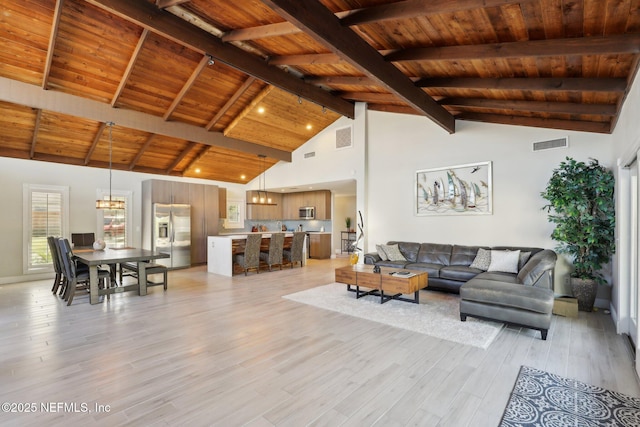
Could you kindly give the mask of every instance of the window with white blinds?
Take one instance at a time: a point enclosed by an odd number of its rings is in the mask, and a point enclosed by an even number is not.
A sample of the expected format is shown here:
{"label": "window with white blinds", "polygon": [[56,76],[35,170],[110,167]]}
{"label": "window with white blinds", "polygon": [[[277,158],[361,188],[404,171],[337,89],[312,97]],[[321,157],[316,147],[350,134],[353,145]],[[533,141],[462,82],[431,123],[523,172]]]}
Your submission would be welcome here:
{"label": "window with white blinds", "polygon": [[24,232],[25,240],[25,254],[24,269],[26,273],[46,271],[52,268],[52,260],[47,241],[47,236],[65,236],[68,223],[68,187],[44,186],[25,184],[24,190],[25,222]]}
{"label": "window with white blinds", "polygon": [[[123,248],[132,245],[131,238],[131,227],[132,221],[130,208],[132,205],[132,191],[113,190],[111,194],[112,200],[125,201],[125,209],[121,210],[97,210],[97,219],[98,223],[97,228],[96,238],[104,240],[108,248]],[[109,200],[109,191],[99,189],[97,192],[97,199]]]}

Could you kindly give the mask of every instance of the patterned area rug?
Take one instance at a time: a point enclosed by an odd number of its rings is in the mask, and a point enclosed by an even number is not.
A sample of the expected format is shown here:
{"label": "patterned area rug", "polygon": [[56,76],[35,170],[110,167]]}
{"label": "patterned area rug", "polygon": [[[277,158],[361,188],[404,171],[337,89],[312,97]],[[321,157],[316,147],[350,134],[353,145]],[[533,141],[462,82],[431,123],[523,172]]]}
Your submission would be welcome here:
{"label": "patterned area rug", "polygon": [[287,299],[325,309],[421,333],[442,339],[486,349],[499,333],[504,324],[469,318],[464,322],[460,322],[459,311],[459,296],[445,293],[424,291],[420,291],[420,304],[397,301],[390,301],[383,304],[379,303],[379,297],[369,296],[356,299],[354,292],[348,292],[346,284],[334,283],[283,296]]}
{"label": "patterned area rug", "polygon": [[523,366],[521,369],[501,422],[500,427],[552,427],[569,426],[573,427],[620,426],[640,426],[640,399],[584,383],[532,368]]}

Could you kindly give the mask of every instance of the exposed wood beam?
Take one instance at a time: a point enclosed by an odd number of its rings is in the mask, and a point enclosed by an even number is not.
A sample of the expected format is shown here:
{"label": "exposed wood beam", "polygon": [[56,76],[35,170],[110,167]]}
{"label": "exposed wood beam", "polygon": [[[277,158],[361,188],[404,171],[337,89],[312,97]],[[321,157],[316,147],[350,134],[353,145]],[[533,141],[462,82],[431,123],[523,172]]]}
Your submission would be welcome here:
{"label": "exposed wood beam", "polygon": [[320,77],[308,77],[304,79],[309,83],[320,85],[324,84],[327,85],[338,85],[369,86],[377,84],[372,78],[364,76],[360,76],[356,77],[352,76],[324,76]]}
{"label": "exposed wood beam", "polygon": [[123,75],[120,80],[118,87],[112,98],[111,102],[111,106],[115,106],[125,87],[131,75],[134,66],[145,42],[149,35],[149,31],[145,28],[142,33],[134,50],[131,56],[126,69]]}
{"label": "exposed wood beam", "polygon": [[364,92],[342,92],[340,95],[346,99],[362,102],[373,103],[395,103],[402,102],[398,97],[393,94],[386,93]]}
{"label": "exposed wood beam", "polygon": [[520,4],[529,2],[533,0],[407,0],[394,3],[380,5],[353,11],[342,19],[342,24],[348,26],[359,25],[388,20],[408,19],[420,16],[424,16],[485,8],[496,7],[513,4]]}
{"label": "exposed wood beam", "polygon": [[47,55],[45,61],[45,67],[43,71],[43,78],[41,87],[44,89],[48,89],[48,84],[49,76],[53,59],[55,52],[55,45],[57,38],[64,0],[57,0],[55,5],[54,14],[50,35],[48,46]]}
{"label": "exposed wood beam", "polygon": [[392,64],[388,63],[375,49],[355,33],[352,29],[342,26],[339,20],[321,2],[301,2],[294,0],[261,0],[266,4],[290,22],[302,29],[313,39],[327,47],[333,52],[365,74],[374,79],[383,87],[432,120],[451,134],[455,132],[455,120],[450,113],[439,105],[423,91],[415,86],[411,80]]}
{"label": "exposed wood beam", "polygon": [[213,147],[207,146],[209,147],[204,147],[204,149],[189,163],[183,171],[182,174],[183,176],[194,167],[196,163],[200,161],[212,148]]}
{"label": "exposed wood beam", "polygon": [[172,173],[177,166],[185,157],[187,155],[198,145],[194,142],[190,142],[186,148],[178,155],[172,164],[166,169],[165,174],[169,175],[170,174]]}
{"label": "exposed wood beam", "polygon": [[37,142],[38,132],[39,134],[39,128],[41,123],[42,111],[41,109],[37,109],[34,126],[34,130],[32,138],[31,147],[29,157],[31,159],[33,159],[35,154],[35,150]]}
{"label": "exposed wood beam", "polygon": [[175,6],[185,3],[189,2],[191,0],[156,0],[156,3],[157,7],[163,9],[168,7]]}
{"label": "exposed wood beam", "polygon": [[553,91],[601,92],[624,92],[627,85],[626,79],[622,78],[423,78],[415,82],[416,86],[427,88],[449,88],[495,90]]}
{"label": "exposed wood beam", "polygon": [[549,113],[587,115],[596,115],[613,116],[617,114],[617,106],[614,104],[584,104],[564,102],[527,101],[513,100],[480,99],[478,98],[445,98],[440,101],[441,105],[460,107],[467,107],[489,109],[523,111]]}
{"label": "exposed wood beam", "polygon": [[334,65],[347,62],[337,54],[330,53],[328,54],[308,54],[292,55],[276,56],[269,58],[268,63],[271,65],[288,65],[292,66],[299,65],[309,65],[330,64]]}
{"label": "exposed wood beam", "polygon": [[137,163],[156,137],[156,134],[150,134],[143,145],[138,152],[134,158],[130,163],[128,169],[130,171],[132,171]]}
{"label": "exposed wood beam", "polygon": [[372,111],[376,111],[396,113],[403,114],[418,115],[418,113],[412,108],[405,105],[391,104],[379,104],[371,103],[367,105],[367,109]]}
{"label": "exposed wood beam", "polygon": [[249,76],[238,90],[234,94],[233,96],[229,98],[223,107],[219,109],[217,113],[207,125],[205,128],[210,131],[215,125],[237,101],[250,87],[256,80],[253,76]]}
{"label": "exposed wood beam", "polygon": [[271,85],[267,85],[251,102],[251,103],[244,108],[232,121],[224,130],[224,134],[226,135],[239,124],[241,120],[249,114],[256,106],[259,103],[275,88]]}
{"label": "exposed wood beam", "polygon": [[353,104],[315,86],[309,84],[277,67],[271,66],[255,55],[246,52],[232,44],[224,43],[218,38],[163,10],[144,0],[85,0],[89,3],[101,8],[122,18],[135,23],[177,43],[201,53],[208,54],[232,67],[291,93],[295,94],[319,105],[323,106],[349,118],[354,118],[355,108]]}
{"label": "exposed wood beam", "polygon": [[621,35],[614,35],[573,38],[526,41],[488,44],[405,49],[388,54],[384,57],[391,62],[436,60],[479,60],[491,58],[512,58],[577,55],[598,55],[602,54],[611,55],[617,54],[640,53],[640,34],[625,34]]}
{"label": "exposed wood beam", "polygon": [[191,88],[200,74],[202,73],[203,69],[207,66],[210,58],[205,54],[186,82],[179,93],[174,99],[172,103],[163,116],[164,120],[168,120],[171,116],[177,107],[182,101],[186,94]]}
{"label": "exposed wood beam", "polygon": [[543,118],[515,116],[511,116],[495,114],[471,113],[466,112],[456,116],[456,119],[489,123],[522,126],[567,130],[598,133],[611,133],[611,126],[609,122],[592,122],[572,120],[551,119]]}
{"label": "exposed wood beam", "polygon": [[292,157],[290,152],[225,136],[220,132],[208,131],[202,127],[175,121],[165,121],[160,117],[137,111],[113,108],[108,104],[57,91],[45,91],[36,86],[6,78],[0,76],[0,100],[26,106],[31,108],[60,113],[100,122],[112,121],[119,126],[205,144],[256,155],[261,153],[275,159],[290,162]]}
{"label": "exposed wood beam", "polygon": [[[406,19],[437,14],[514,4],[520,4],[533,0],[459,0],[455,1],[449,0],[408,0],[372,7],[339,12],[334,15],[341,20],[342,25],[349,26],[360,25],[387,20],[400,19]],[[232,30],[222,35],[222,40],[226,42],[237,41],[245,41],[299,33],[303,31],[289,22],[282,22],[268,25]]]}
{"label": "exposed wood beam", "polygon": [[95,150],[100,139],[107,125],[106,122],[101,122],[99,128],[85,157],[83,164],[85,166],[89,164],[92,155]]}

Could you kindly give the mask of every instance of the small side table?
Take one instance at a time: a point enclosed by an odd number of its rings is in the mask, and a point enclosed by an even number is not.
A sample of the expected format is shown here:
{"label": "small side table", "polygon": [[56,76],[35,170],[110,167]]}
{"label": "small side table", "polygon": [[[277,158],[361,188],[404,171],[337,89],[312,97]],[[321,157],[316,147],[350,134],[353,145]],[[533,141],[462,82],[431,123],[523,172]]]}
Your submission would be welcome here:
{"label": "small side table", "polygon": [[354,246],[356,239],[356,233],[351,231],[341,231],[341,253],[354,253]]}

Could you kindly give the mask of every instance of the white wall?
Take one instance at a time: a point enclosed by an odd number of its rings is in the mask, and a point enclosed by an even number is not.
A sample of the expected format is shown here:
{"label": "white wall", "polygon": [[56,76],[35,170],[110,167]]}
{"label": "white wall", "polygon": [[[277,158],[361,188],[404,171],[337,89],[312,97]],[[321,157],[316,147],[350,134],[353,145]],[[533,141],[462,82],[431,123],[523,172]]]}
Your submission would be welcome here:
{"label": "white wall", "polygon": [[[17,159],[0,158],[0,198],[3,204],[0,225],[0,234],[4,240],[0,248],[0,284],[40,278],[32,275],[28,277],[22,277],[23,255],[23,184],[34,184],[68,186],[70,198],[70,233],[79,232],[96,232],[97,218],[95,203],[98,189],[109,189],[109,173],[107,169],[93,168]],[[141,234],[140,230],[141,224],[140,210],[142,181],[150,179],[178,180],[178,178],[113,170],[113,190],[132,191],[133,197],[133,246],[140,247]],[[215,185],[227,188],[231,194],[241,194],[244,198],[244,186],[206,180],[183,178],[182,181]]]}

